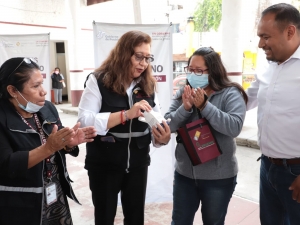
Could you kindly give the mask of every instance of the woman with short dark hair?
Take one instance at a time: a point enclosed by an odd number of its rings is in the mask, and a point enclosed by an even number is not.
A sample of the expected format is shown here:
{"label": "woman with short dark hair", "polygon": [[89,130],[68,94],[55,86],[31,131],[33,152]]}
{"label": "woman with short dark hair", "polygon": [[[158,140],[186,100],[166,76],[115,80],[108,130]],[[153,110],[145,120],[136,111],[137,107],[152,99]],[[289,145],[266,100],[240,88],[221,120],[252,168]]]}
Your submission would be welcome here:
{"label": "woman with short dark hair", "polygon": [[0,68],[0,186],[0,225],[18,225],[22,224],[27,225],[55,224],[72,225],[72,220],[66,195],[78,203],[70,183],[70,179],[67,171],[65,155],[69,154],[73,156],[77,156],[79,152],[77,145],[86,142],[91,142],[96,134],[94,127],[79,128],[80,123],[77,123],[73,128],[63,127],[60,120],[58,113],[54,105],[45,99],[47,93],[43,87],[43,78],[37,64],[29,58],[11,58],[2,64]]}

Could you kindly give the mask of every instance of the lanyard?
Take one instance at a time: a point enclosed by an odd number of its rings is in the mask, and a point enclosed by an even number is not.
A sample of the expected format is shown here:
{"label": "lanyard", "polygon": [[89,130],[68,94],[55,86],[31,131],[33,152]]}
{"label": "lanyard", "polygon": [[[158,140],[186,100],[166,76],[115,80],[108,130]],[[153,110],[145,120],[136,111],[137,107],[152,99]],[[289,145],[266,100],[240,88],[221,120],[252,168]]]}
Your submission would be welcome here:
{"label": "lanyard", "polygon": [[[35,121],[35,123],[37,127],[38,132],[40,135],[41,140],[42,144],[45,144],[46,142],[46,137],[42,129],[42,127],[40,122],[38,118],[36,113],[33,114]],[[25,118],[18,113],[22,119],[24,123],[28,125],[31,129],[35,130],[28,122]]]}
{"label": "lanyard", "polygon": [[[37,130],[40,135],[41,140],[42,144],[45,144],[46,142],[46,138],[45,133],[44,133],[40,122],[36,113],[33,114],[35,122],[35,123],[37,127]],[[46,174],[48,179],[51,179],[52,177],[52,173],[51,169],[52,165],[50,160],[50,156],[45,159],[47,171]],[[28,122],[24,117],[17,112],[20,116],[25,124],[27,124],[31,129],[35,130]]]}

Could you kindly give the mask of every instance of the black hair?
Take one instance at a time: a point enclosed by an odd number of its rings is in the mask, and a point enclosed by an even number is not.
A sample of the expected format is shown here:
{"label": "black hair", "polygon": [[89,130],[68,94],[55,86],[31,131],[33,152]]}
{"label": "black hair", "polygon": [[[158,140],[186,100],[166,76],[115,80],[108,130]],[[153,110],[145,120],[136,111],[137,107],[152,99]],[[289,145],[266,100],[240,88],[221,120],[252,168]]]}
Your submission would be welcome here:
{"label": "black hair", "polygon": [[275,14],[275,21],[277,22],[278,26],[278,28],[282,31],[289,25],[291,24],[295,26],[299,32],[300,30],[300,14],[298,10],[293,6],[289,4],[283,3],[278,3],[280,4],[275,4],[267,8],[263,11],[261,15],[263,17],[268,14]]}
{"label": "black hair", "polygon": [[[32,60],[31,59],[27,58],[26,59],[21,57],[15,57],[17,58],[13,58],[9,59],[2,64],[0,68],[0,99],[7,99],[11,98],[11,97],[7,90],[7,86],[10,85],[14,86],[18,91],[22,92],[24,87],[24,84],[29,80],[33,70],[38,70],[40,69],[38,65]],[[28,60],[30,60],[30,63],[25,62]]]}
{"label": "black hair", "polygon": [[209,85],[213,91],[219,91],[227,87],[233,87],[231,86],[238,88],[241,93],[242,94],[245,101],[247,104],[248,99],[247,95],[242,87],[242,86],[237,83],[231,81],[228,77],[227,72],[222,62],[220,55],[216,52],[215,52],[213,48],[209,47],[202,47],[198,49],[189,57],[188,62],[188,67],[190,64],[190,62],[193,56],[202,56],[208,69],[209,73],[208,79],[209,81]]}

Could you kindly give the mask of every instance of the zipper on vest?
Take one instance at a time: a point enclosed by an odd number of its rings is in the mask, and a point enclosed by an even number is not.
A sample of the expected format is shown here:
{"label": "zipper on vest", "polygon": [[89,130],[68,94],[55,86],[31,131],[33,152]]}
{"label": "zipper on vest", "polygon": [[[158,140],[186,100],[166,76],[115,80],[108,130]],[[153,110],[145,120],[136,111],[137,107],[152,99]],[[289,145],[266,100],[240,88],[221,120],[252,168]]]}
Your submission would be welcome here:
{"label": "zipper on vest", "polygon": [[[44,186],[44,179],[43,175],[44,171],[45,161],[43,160],[42,172],[41,177],[42,175],[42,195],[41,210],[41,216],[40,225],[42,225],[43,215],[44,197],[44,193],[45,195],[44,191],[45,187]],[[45,124],[45,120],[44,122],[42,125],[42,130],[43,130],[45,134],[49,136],[49,134],[47,134],[47,132],[43,129],[43,125]],[[42,139],[39,133],[38,133],[40,137],[41,143],[42,144],[43,144],[42,141]]]}
{"label": "zipper on vest", "polygon": [[[131,138],[131,134],[132,120],[130,120],[129,130],[129,134],[128,149],[127,148],[128,153],[127,164],[126,172],[129,173],[130,161],[130,148]],[[134,89],[131,93],[131,94],[128,99],[129,101],[129,107],[130,109],[133,105],[132,97],[133,95],[133,93]]]}

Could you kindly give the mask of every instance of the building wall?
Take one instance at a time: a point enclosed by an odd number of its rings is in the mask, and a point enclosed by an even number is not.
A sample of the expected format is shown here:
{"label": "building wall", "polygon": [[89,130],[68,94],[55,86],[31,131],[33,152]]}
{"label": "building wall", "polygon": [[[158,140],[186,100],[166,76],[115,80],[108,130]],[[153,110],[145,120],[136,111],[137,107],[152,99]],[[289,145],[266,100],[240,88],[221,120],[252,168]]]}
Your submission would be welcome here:
{"label": "building wall", "polygon": [[[132,0],[118,0],[87,6],[85,0],[16,0],[10,1],[4,0],[0,0],[0,34],[25,34],[50,33],[50,65],[51,71],[56,65],[55,42],[59,41],[65,42],[67,78],[70,82],[69,67],[69,60],[68,42],[74,38],[70,28],[72,28],[75,21],[72,20],[69,4],[74,4],[74,1],[80,1],[81,5],[78,15],[79,27],[81,27],[76,48],[80,55],[80,61],[84,71],[82,76],[70,85],[67,85],[68,88],[83,89],[82,84],[85,79],[85,75],[94,69],[94,54],[93,41],[92,22],[119,23],[129,24],[134,23],[134,13]],[[185,53],[186,43],[187,38],[184,32],[184,24],[188,16],[191,16],[196,4],[197,0],[140,0],[142,23],[147,24],[154,23],[167,23],[172,22],[181,24],[182,33],[175,34],[173,42],[174,53],[178,54]],[[257,46],[255,23],[257,11],[257,7],[259,0],[243,0],[242,11],[243,30],[239,31],[243,34],[242,39],[245,48],[249,47],[250,39],[253,46]],[[196,49],[202,45],[214,47],[218,51],[222,48],[221,43],[221,28],[219,28],[219,32],[200,35],[195,33],[194,37],[193,48]],[[166,2],[176,5],[182,5],[185,10],[179,10],[171,11]],[[291,3],[291,0],[272,0],[272,3],[284,2]]]}
{"label": "building wall", "polygon": [[[45,1],[37,0],[13,0],[15,1],[0,0],[0,34],[27,34],[50,33],[50,69],[49,74],[57,65],[57,59],[56,55],[55,42],[64,42],[66,51],[66,72],[65,76],[71,83],[67,84],[68,94],[70,96],[70,89],[75,90],[79,90],[83,89],[83,83],[87,74],[94,70],[95,65],[94,60],[93,33],[92,26],[93,21],[108,23],[115,23],[134,24],[134,16],[132,0],[116,0],[86,7],[85,0],[80,0],[80,9],[75,22],[72,18],[71,10],[69,4],[74,4],[74,0],[49,0]],[[141,0],[142,23],[168,23],[167,18],[163,13],[166,7],[166,0],[154,0],[150,3],[146,0]],[[69,61],[72,57],[69,55],[68,44],[70,40],[74,41],[74,34],[72,30],[77,20],[82,31],[78,33],[76,45],[77,53],[80,54],[80,63],[84,71],[81,76],[72,81],[69,71],[75,68],[70,68]]]}
{"label": "building wall", "polygon": [[16,0],[12,1],[0,0],[0,21],[6,21],[18,23],[33,24],[41,25],[60,26],[66,26],[66,20],[64,19],[65,15],[65,8],[64,1],[56,0],[43,1],[29,0]]}

